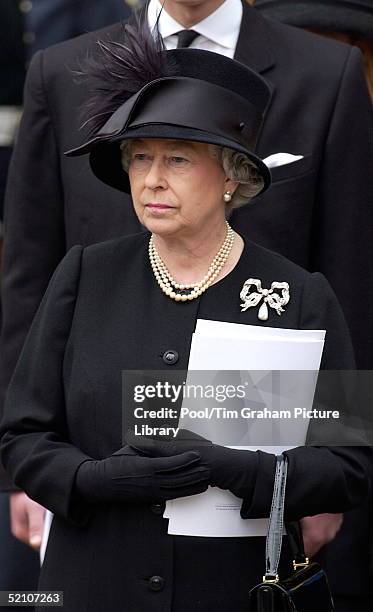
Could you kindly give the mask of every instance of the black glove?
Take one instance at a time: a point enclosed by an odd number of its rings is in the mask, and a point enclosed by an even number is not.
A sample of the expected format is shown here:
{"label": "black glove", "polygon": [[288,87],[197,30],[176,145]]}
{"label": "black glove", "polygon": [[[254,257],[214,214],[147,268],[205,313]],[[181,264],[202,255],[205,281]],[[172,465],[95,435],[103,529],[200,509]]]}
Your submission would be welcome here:
{"label": "black glove", "polygon": [[175,456],[156,458],[140,456],[129,447],[125,446],[106,459],[100,460],[85,461],[78,469],[75,483],[76,491],[89,502],[145,502],[164,501],[205,492],[209,483],[209,468],[201,465],[199,453],[194,451],[184,452]]}
{"label": "black glove", "polygon": [[258,453],[251,451],[230,449],[222,446],[216,445],[191,431],[181,429],[173,440],[165,440],[135,436],[131,430],[126,433],[126,440],[133,449],[149,457],[168,457],[189,451],[197,451],[201,457],[201,465],[207,467],[210,472],[210,485],[229,490],[238,497],[247,499],[252,496],[255,484],[258,464]]}

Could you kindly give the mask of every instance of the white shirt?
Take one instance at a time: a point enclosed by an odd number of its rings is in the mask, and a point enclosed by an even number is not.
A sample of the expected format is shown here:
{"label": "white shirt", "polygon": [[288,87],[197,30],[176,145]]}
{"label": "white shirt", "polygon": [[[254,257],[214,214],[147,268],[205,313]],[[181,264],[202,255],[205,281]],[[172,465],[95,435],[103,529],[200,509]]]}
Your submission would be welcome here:
{"label": "white shirt", "polygon": [[[199,34],[191,44],[189,48],[197,48],[215,52],[233,59],[238,39],[243,11],[241,0],[225,0],[225,2],[214,12],[191,28]],[[159,30],[161,35],[168,50],[177,48],[177,32],[186,29],[168,14],[166,8],[164,8],[159,19]],[[152,31],[156,23],[157,17],[162,8],[159,0],[150,0],[148,8],[148,22]]]}

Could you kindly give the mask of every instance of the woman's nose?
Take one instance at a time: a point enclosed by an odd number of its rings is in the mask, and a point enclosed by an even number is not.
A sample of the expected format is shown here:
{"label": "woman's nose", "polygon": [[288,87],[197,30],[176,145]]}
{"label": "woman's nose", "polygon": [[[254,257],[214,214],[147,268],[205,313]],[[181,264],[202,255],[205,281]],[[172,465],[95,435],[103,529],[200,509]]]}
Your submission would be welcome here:
{"label": "woman's nose", "polygon": [[148,169],[145,179],[145,185],[150,189],[155,189],[159,188],[164,189],[167,187],[167,183],[165,175],[165,168],[163,163],[161,160],[153,159]]}

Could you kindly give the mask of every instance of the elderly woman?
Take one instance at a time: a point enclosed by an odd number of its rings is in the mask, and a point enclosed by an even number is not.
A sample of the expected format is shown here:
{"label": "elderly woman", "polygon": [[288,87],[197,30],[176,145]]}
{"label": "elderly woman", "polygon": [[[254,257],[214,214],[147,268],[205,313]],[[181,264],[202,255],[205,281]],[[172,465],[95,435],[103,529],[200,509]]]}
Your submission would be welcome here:
{"label": "elderly woman", "polygon": [[[1,458],[16,484],[55,514],[43,565],[39,589],[64,591],[64,610],[181,612],[219,608],[222,612],[247,610],[248,589],[262,579],[264,554],[263,538],[199,538],[167,535],[164,501],[203,492],[209,484],[229,490],[242,499],[241,518],[268,517],[275,473],[275,456],[262,452],[241,451],[215,446],[207,451],[193,445],[172,456],[146,457],[122,443],[122,371],[187,369],[191,340],[197,318],[286,328],[327,330],[322,366],[329,369],[350,368],[353,358],[345,322],[331,289],[321,274],[311,274],[233,232],[228,223],[229,212],[269,186],[269,169],[252,153],[271,94],[261,77],[235,61],[205,51],[189,50],[162,51],[150,35],[127,27],[125,44],[101,42],[99,57],[89,67],[98,87],[90,112],[94,114],[94,137],[73,154],[90,153],[91,168],[102,181],[132,194],[135,211],[147,232],[83,248],[77,245],[70,250],[54,274],[32,326],[9,391],[2,429]],[[289,470],[286,512],[289,520],[324,512],[340,512],[359,504],[367,493],[367,452],[362,448],[297,448],[288,452]],[[259,279],[265,289],[274,281],[287,283],[288,291],[279,313],[270,308],[258,318],[259,307],[240,309],[240,292],[248,277]]]}

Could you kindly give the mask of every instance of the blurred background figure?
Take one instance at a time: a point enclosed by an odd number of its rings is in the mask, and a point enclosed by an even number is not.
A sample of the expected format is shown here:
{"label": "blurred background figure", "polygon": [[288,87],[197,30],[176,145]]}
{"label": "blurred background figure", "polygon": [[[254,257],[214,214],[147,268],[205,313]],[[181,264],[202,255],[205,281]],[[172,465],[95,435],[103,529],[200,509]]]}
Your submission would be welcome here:
{"label": "blurred background figure", "polygon": [[267,17],[289,25],[297,26],[334,39],[359,47],[363,53],[366,77],[371,98],[373,103],[373,0],[307,0],[303,1],[295,0],[247,0]]}
{"label": "blurred background figure", "polygon": [[21,110],[23,85],[25,76],[25,53],[22,41],[22,19],[17,4],[14,0],[2,0],[0,7],[0,246],[2,241],[3,205],[7,170],[14,140],[20,118]]}
{"label": "blurred background figure", "polygon": [[[27,67],[34,53],[40,49],[87,32],[101,28],[129,17],[131,10],[130,5],[121,0],[0,0],[0,269],[3,228],[3,207],[6,178],[11,155],[22,111],[23,88]],[[12,497],[12,517],[19,517],[16,524],[13,519],[11,530],[9,512],[9,496],[4,490],[0,495],[0,590],[36,590],[39,570],[39,554],[22,542],[29,542],[33,529],[31,513],[24,513],[24,494],[20,492]],[[38,514],[45,511],[36,503],[33,511],[35,523],[39,524]],[[39,535],[35,534],[35,549],[37,549]],[[1,303],[0,305],[0,324],[1,322]]]}
{"label": "blurred background figure", "polygon": [[[131,11],[129,4],[122,0],[21,0],[18,6],[23,16],[24,24],[24,30],[23,39],[29,59],[37,50],[46,48],[53,44],[69,39],[89,31],[93,31],[127,18]],[[136,5],[136,0],[128,0],[132,7]]]}

